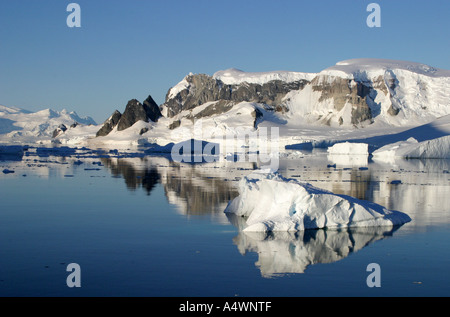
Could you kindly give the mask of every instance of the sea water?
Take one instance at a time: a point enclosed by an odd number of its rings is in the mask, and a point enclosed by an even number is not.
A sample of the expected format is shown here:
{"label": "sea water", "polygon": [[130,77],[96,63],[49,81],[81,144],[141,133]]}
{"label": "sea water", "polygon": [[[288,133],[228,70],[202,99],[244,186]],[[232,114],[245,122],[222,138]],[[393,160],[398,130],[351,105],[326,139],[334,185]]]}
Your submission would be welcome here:
{"label": "sea water", "polygon": [[[126,157],[24,156],[18,159],[1,158],[0,167],[0,184],[0,296],[250,296],[254,297],[353,296],[448,296],[450,292],[450,200],[450,160],[402,160],[387,162],[330,156],[323,152],[317,151],[280,159],[279,171],[283,176],[308,182],[317,187],[377,203],[389,208],[407,213],[413,220],[398,228],[378,228],[351,230],[315,230],[295,233],[251,234],[242,232],[242,218],[228,218],[223,211],[229,201],[238,195],[237,182],[259,166],[243,162],[222,162],[202,164],[180,164],[163,157],[142,156]],[[371,272],[366,269],[371,262],[379,265],[379,287],[370,287],[367,280]],[[75,273],[81,287],[69,287],[68,278]],[[79,264],[79,272],[68,270],[71,263]]]}

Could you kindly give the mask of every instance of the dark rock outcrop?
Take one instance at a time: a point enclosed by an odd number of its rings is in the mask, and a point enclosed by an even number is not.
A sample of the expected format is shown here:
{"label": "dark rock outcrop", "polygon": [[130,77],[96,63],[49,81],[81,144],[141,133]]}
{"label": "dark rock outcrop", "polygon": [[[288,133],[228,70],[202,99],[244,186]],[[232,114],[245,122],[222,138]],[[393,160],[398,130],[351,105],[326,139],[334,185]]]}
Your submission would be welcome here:
{"label": "dark rock outcrop", "polygon": [[136,122],[141,120],[145,122],[149,122],[150,120],[155,122],[161,115],[158,107],[151,97],[149,96],[142,105],[138,100],[134,99],[130,100],[127,105],[126,108],[117,125],[117,130],[122,131],[130,127],[136,123]]}
{"label": "dark rock outcrop", "polygon": [[[325,78],[318,76],[311,81],[313,91],[321,93],[319,100],[321,102],[332,98],[334,101],[334,107],[337,111],[341,111],[345,105],[350,104],[352,108],[351,124],[356,125],[367,120],[372,120],[372,113],[369,104],[374,104],[371,94],[373,88],[368,84],[351,79],[341,78],[334,78],[333,81],[327,81]],[[338,118],[340,126],[344,123],[342,117]]]}
{"label": "dark rock outcrop", "polygon": [[160,117],[162,117],[159,107],[150,95],[149,95],[147,99],[143,102],[143,105],[147,114],[148,119],[149,119],[154,122],[157,122]]}
{"label": "dark rock outcrop", "polygon": [[117,125],[117,130],[122,131],[130,127],[135,123],[140,120],[148,122],[148,117],[143,105],[137,99],[131,99],[127,104],[126,108]]}
{"label": "dark rock outcrop", "polygon": [[52,138],[55,138],[66,131],[67,131],[67,127],[63,124],[62,124],[58,126],[59,127],[55,129],[52,134]]}
{"label": "dark rock outcrop", "polygon": [[102,127],[97,133],[96,135],[97,137],[104,136],[108,135],[114,128],[118,123],[122,115],[118,110],[114,110],[116,111],[112,114],[110,118],[105,121]]}
{"label": "dark rock outcrop", "polygon": [[[158,106],[150,95],[142,105],[138,100],[134,99],[130,100],[127,104],[126,108],[123,114],[122,114],[117,110],[112,114],[110,118],[105,121],[101,129],[97,132],[96,137],[105,136],[109,134],[117,125],[117,131],[122,131],[134,125],[137,121],[141,120],[145,122],[151,122],[149,121],[157,122],[162,115]],[[149,130],[141,129],[141,135]]]}

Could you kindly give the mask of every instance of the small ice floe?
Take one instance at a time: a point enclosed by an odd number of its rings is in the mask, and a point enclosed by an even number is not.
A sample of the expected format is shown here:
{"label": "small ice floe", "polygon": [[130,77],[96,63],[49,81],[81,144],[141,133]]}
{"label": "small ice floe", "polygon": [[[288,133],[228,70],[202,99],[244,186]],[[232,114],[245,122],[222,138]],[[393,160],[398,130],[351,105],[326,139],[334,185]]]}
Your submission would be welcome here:
{"label": "small ice floe", "polygon": [[299,231],[307,229],[330,228],[368,227],[381,226],[397,226],[411,221],[410,217],[402,212],[389,210],[377,204],[367,201],[360,200],[349,196],[335,194],[331,192],[317,188],[309,184],[293,179],[287,179],[276,173],[253,173],[241,179],[238,189],[240,195],[230,202],[225,210],[226,213],[233,213],[239,216],[247,217],[245,232],[292,231]]}

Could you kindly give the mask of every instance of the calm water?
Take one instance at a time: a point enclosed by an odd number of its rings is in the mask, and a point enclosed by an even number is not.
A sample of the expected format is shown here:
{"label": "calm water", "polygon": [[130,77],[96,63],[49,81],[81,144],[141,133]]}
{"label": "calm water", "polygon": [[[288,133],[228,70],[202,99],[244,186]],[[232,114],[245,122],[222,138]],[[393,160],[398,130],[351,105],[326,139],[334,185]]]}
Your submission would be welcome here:
{"label": "calm water", "polygon": [[[387,207],[408,213],[413,221],[392,231],[380,228],[337,232],[321,230],[292,234],[245,234],[239,230],[242,219],[228,218],[223,212],[229,200],[237,196],[237,181],[255,168],[254,164],[233,162],[195,165],[173,163],[162,157],[113,158],[89,156],[39,156],[31,151],[30,155],[14,160],[2,158],[0,170],[8,169],[15,173],[0,173],[0,296],[296,296],[450,296],[450,176],[450,160],[414,160],[384,163],[378,162],[351,161],[347,158],[332,158],[321,152],[309,153],[297,158],[281,159],[280,173],[337,193],[373,201]],[[69,288],[66,283],[68,263],[79,263],[81,270],[81,288]],[[379,263],[381,270],[381,288],[369,288],[366,283],[368,263]]]}

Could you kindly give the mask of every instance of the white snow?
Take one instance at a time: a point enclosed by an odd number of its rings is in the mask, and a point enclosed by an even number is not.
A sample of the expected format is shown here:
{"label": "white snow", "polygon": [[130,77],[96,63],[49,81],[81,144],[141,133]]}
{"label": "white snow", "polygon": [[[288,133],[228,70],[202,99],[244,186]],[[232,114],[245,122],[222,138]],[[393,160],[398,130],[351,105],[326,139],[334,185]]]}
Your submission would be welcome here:
{"label": "white snow", "polygon": [[[46,109],[36,112],[32,112],[14,107],[0,106],[0,142],[11,143],[27,143],[48,142],[50,141],[54,130],[63,124],[68,128],[75,123],[87,126],[96,124],[92,118],[88,117],[80,117],[76,112],[68,112],[67,110],[57,111],[50,109]],[[81,126],[76,127],[81,129]]]}
{"label": "white snow", "polygon": [[342,143],[337,143],[327,149],[328,153],[335,155],[367,155],[369,154],[368,149],[368,144],[364,143],[356,143],[344,142]]}
{"label": "white snow", "polygon": [[450,158],[450,135],[421,142],[418,142],[415,138],[410,138],[405,141],[401,141],[389,144],[373,152],[374,159],[385,160],[397,157],[410,158],[420,158],[443,159]]}
{"label": "white snow", "polygon": [[306,79],[310,81],[314,78],[316,74],[312,73],[307,73],[287,71],[254,72],[245,72],[241,70],[234,68],[230,68],[230,69],[219,71],[213,74],[213,78],[220,80],[224,83],[228,85],[237,85],[245,82],[252,84],[264,84],[271,81],[278,80],[283,81],[288,83]]}
{"label": "white snow", "polygon": [[189,87],[189,83],[187,82],[186,77],[176,85],[169,90],[168,98],[171,99],[175,97],[176,97],[177,94],[183,90],[188,88]]}
{"label": "white snow", "polygon": [[450,77],[450,70],[439,69],[425,64],[414,62],[397,60],[370,58],[359,58],[357,59],[351,59],[338,62],[336,65],[326,69],[321,73],[335,74],[342,75],[338,73],[341,72],[347,74],[362,74],[363,72],[370,73],[370,72],[382,74],[387,70],[404,70],[431,77]]}
{"label": "white snow", "polygon": [[[86,139],[88,145],[104,147],[105,146],[111,146],[115,148],[126,148],[131,145],[143,145],[149,143],[149,135],[155,124],[154,122],[147,122],[139,120],[130,127],[122,131],[118,131],[116,126],[108,135],[100,137],[95,137],[95,133],[101,128],[99,126],[94,132],[94,137]],[[147,133],[140,134],[143,129],[148,129]]]}
{"label": "white snow", "polygon": [[225,212],[247,217],[245,231],[265,232],[270,231],[299,231],[307,229],[330,228],[389,226],[400,225],[411,221],[409,215],[396,211],[392,211],[374,203],[357,199],[349,196],[339,195],[312,186],[293,179],[287,179],[276,173],[253,173],[241,179],[238,190],[240,195],[229,203]]}
{"label": "white snow", "polygon": [[[366,121],[356,127],[352,122],[353,105],[348,101],[339,111],[335,106],[335,100],[322,95],[320,90],[315,89],[312,84],[306,84],[303,89],[290,91],[281,102],[289,110],[283,113],[270,111],[261,104],[245,102],[234,105],[229,111],[212,116],[202,118],[203,135],[198,139],[216,142],[215,138],[238,137],[243,129],[253,129],[255,108],[262,112],[264,116],[258,119],[257,127],[260,132],[262,128],[279,128],[279,139],[280,153],[288,145],[306,143],[327,145],[352,139],[352,142],[381,146],[414,137],[417,141],[421,142],[450,134],[450,71],[435,68],[422,64],[410,62],[376,59],[354,59],[341,62],[318,73],[307,73],[284,71],[262,72],[245,72],[235,69],[230,69],[217,72],[212,76],[228,84],[257,83],[262,84],[272,80],[279,80],[290,82],[302,79],[310,81],[317,77],[317,82],[331,83],[339,79],[357,79],[369,85],[379,84],[370,105],[373,116],[374,123]],[[95,138],[95,134],[102,126],[86,126],[94,123],[87,118],[81,118],[75,113],[64,110],[60,112],[48,109],[37,112],[31,112],[12,107],[0,106],[0,143],[17,143],[52,142],[51,133],[62,123],[68,127],[75,121],[85,124],[69,130],[57,137],[57,142],[73,145],[77,144],[109,146],[140,144],[147,142],[162,145],[181,142],[191,138],[195,124],[191,118],[217,101],[211,101],[185,111],[172,118],[163,117],[153,124],[139,124],[124,131],[114,131],[105,138]],[[171,89],[168,96],[170,98],[189,86],[186,76],[182,81]],[[392,105],[401,111],[395,116],[388,113]],[[167,128],[177,120],[181,122],[180,127],[173,130]],[[148,128],[151,132],[139,135],[142,128]],[[349,88],[355,89],[355,82],[349,81]],[[334,160],[344,161],[330,152]],[[355,155],[356,148],[347,151]],[[385,136],[375,140],[373,136]],[[238,152],[230,150],[222,154]],[[167,109],[162,109],[163,113],[167,113]],[[404,131],[413,128],[409,133]],[[418,127],[425,124],[429,126]]]}
{"label": "white snow", "polygon": [[[344,79],[349,80],[349,88],[355,89],[354,85],[356,81],[374,89],[366,100],[372,112],[374,125],[385,124],[392,126],[418,125],[427,123],[439,117],[450,114],[450,70],[437,69],[427,65],[412,62],[381,59],[354,59],[340,62],[318,73],[315,79],[316,84],[329,85],[335,81]],[[284,98],[285,105],[289,110],[287,116],[290,121],[297,121],[301,118],[311,122],[320,122],[334,127],[347,126],[354,126],[351,118],[352,104],[347,102],[340,110],[336,109],[334,98],[325,96],[311,85],[306,85],[303,89],[290,91]],[[399,111],[397,115],[390,115],[391,107]],[[371,122],[364,122],[359,125],[365,128]]]}
{"label": "white snow", "polygon": [[437,119],[427,124],[418,126],[401,132],[400,133],[376,137],[369,139],[365,140],[380,147],[372,153],[374,159],[388,161],[392,161],[396,158],[450,158],[450,114]]}

